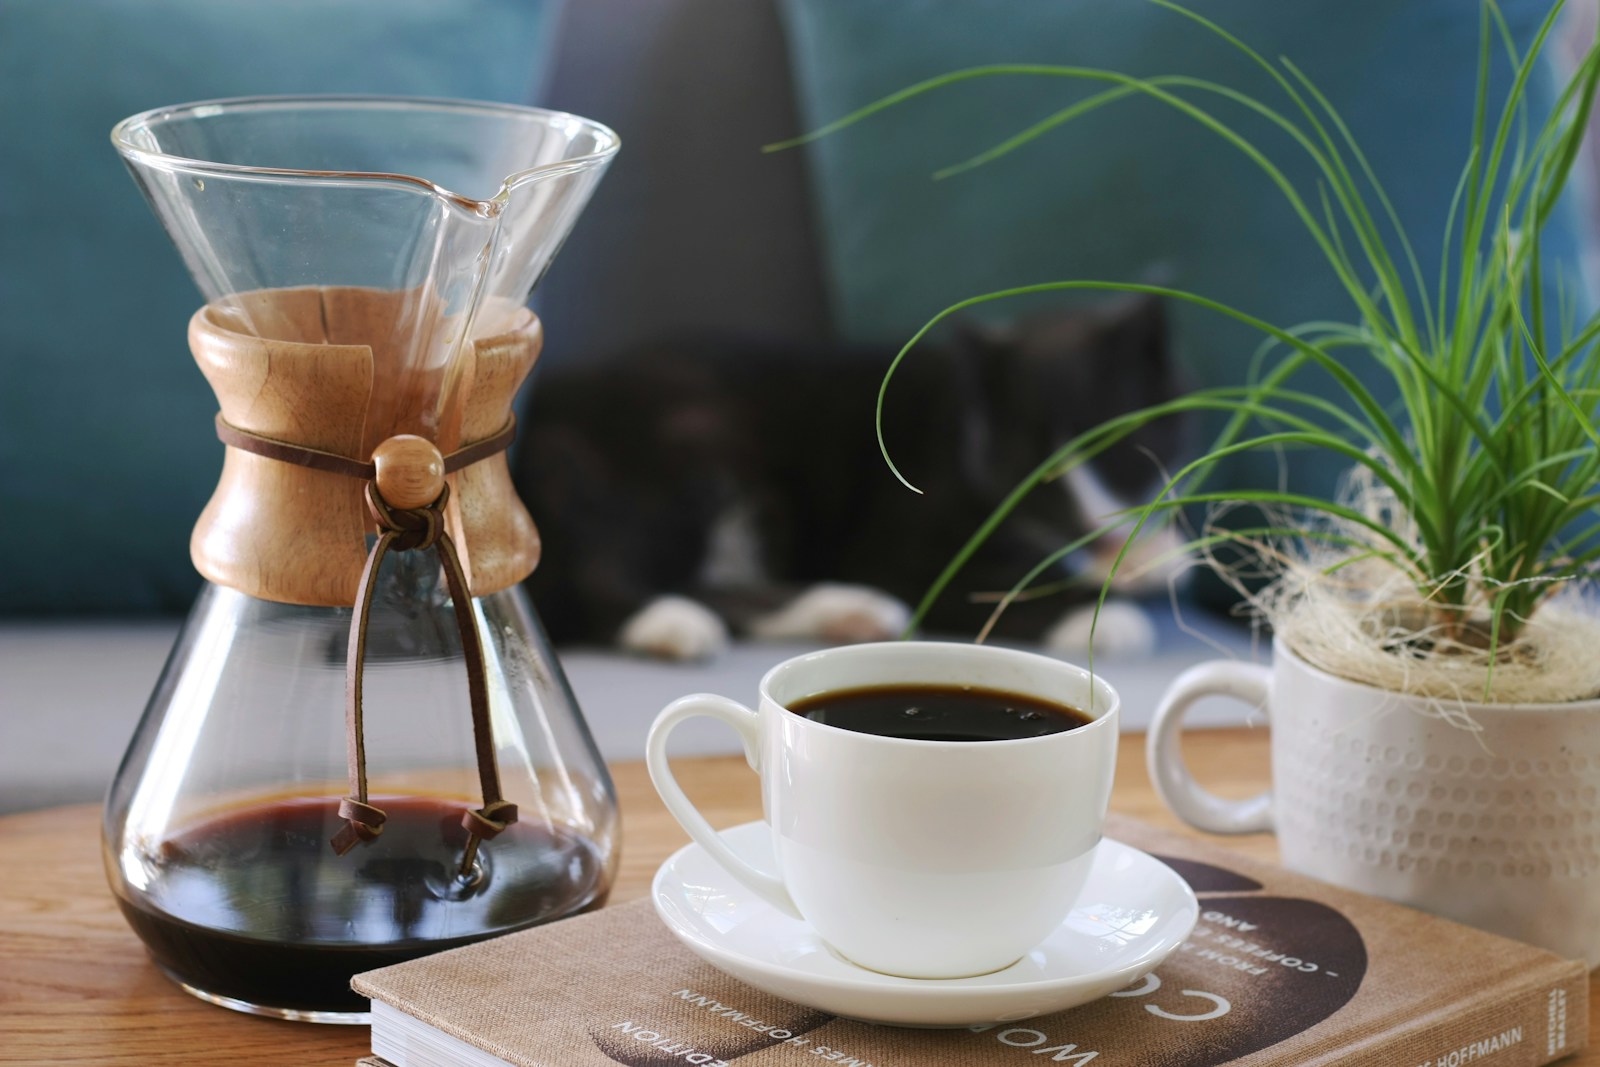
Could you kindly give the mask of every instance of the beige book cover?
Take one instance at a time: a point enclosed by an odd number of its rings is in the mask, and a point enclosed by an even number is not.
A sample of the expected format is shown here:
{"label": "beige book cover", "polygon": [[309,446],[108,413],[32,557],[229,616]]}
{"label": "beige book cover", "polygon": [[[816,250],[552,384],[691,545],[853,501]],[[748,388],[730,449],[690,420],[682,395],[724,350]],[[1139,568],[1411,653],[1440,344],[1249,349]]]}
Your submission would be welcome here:
{"label": "beige book cover", "polygon": [[863,1024],[779,1000],[720,973],[681,946],[643,900],[356,976],[354,989],[517,1067],[724,1067],[979,1067],[1055,1063],[1079,1067],[1265,1067],[1269,1065],[1369,1067],[1536,1067],[1588,1044],[1588,976],[1583,965],[1534,948],[1238,857],[1206,843],[1114,816],[1106,832],[1165,861],[1190,882],[1201,902],[1201,919],[1192,936],[1152,975],[1120,994],[1068,1011],[1006,1024],[950,1030],[918,1030]]}

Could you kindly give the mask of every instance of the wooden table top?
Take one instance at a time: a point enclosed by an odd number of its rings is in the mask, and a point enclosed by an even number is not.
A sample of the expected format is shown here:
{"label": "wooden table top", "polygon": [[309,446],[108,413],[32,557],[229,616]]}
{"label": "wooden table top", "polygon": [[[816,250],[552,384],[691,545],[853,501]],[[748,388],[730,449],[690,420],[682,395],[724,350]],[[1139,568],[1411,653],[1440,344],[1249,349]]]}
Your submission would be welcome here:
{"label": "wooden table top", "polygon": [[[348,1067],[369,1048],[367,1028],[292,1023],[247,1016],[208,1005],[182,992],[155,969],[119,913],[105,882],[99,855],[99,806],[82,805],[0,818],[0,1064],[74,1063],[108,1067],[147,1067],[151,1065],[294,1064],[298,1067]],[[613,766],[624,826],[622,858],[612,903],[643,897],[658,865],[688,839],[657,800],[641,762]],[[1197,731],[1185,736],[1185,754],[1198,777],[1224,796],[1246,796],[1268,785],[1266,730]],[[674,761],[680,782],[715,826],[728,826],[760,817],[756,780],[738,756]],[[1143,736],[1128,735],[1121,746],[1112,810],[1170,828],[1182,828],[1156,798],[1143,766]],[[1227,848],[1270,861],[1277,857],[1273,837],[1259,834],[1227,839]],[[1600,1050],[1591,1050],[1565,1061],[1571,1067],[1600,1067]],[[1600,1017],[1600,1003],[1591,989],[1591,1016]]]}

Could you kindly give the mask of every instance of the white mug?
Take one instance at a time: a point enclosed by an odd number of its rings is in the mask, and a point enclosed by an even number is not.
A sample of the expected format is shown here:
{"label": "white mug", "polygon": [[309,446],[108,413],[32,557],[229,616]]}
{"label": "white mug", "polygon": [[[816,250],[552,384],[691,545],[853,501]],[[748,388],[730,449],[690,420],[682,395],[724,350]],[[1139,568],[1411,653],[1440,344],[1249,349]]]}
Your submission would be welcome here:
{"label": "white mug", "polygon": [[[1064,920],[1086,880],[1102,830],[1115,768],[1119,698],[1110,685],[1082,668],[1036,654],[988,646],[927,642],[894,642],[841,647],[796,657],[770,670],[760,683],[758,711],[709,693],[683,697],[660,712],[647,740],[647,767],[664,803],[692,838],[738,881],[785,914],[805,920],[840,956],[871,970],[912,978],[963,978],[1002,969],[1022,957]],[[1091,719],[1084,726],[1038,737],[977,742],[909,739],[851,731],[809,719],[788,709],[798,700],[833,691],[901,685],[974,686],[1022,694],[1078,709]],[[763,806],[780,870],[775,875],[756,869],[733,853],[685,796],[668,767],[665,743],[676,724],[701,715],[723,720],[740,733],[747,761],[761,778]]]}
{"label": "white mug", "polygon": [[[1455,722],[1440,714],[1444,702],[1389,692],[1332,675],[1307,662],[1280,641],[1275,641],[1272,668],[1226,660],[1200,664],[1175,680],[1156,712],[1148,737],[1147,757],[1151,780],[1169,808],[1192,826],[1219,834],[1276,830],[1283,866],[1344,887],[1384,897],[1600,965],[1600,700],[1544,705],[1449,703]],[[1194,780],[1181,757],[1182,716],[1194,702],[1212,696],[1230,696],[1270,713],[1272,791],[1240,801],[1217,797]]]}

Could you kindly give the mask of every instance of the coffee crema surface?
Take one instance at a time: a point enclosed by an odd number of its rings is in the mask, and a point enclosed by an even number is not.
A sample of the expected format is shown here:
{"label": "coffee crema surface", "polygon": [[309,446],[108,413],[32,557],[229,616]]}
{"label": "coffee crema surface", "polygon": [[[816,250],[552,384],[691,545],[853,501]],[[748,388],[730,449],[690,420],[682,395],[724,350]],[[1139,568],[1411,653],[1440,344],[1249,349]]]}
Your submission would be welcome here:
{"label": "coffee crema surface", "polygon": [[896,684],[837,690],[813,695],[789,703],[789,711],[816,722],[860,733],[914,740],[976,742],[1023,739],[1065,732],[1091,723],[1093,718],[1071,706],[1026,694],[980,687],[930,684]]}

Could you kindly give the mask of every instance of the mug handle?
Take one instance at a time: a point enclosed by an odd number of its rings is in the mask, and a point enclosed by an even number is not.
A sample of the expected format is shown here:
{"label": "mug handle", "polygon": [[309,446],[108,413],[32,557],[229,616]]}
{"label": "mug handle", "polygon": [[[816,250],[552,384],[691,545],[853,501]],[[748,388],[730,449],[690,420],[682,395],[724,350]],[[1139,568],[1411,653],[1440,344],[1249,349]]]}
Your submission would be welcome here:
{"label": "mug handle", "polygon": [[741,884],[780,911],[796,919],[801,917],[782,881],[750,864],[733,852],[689,800],[672,774],[666,752],[667,737],[677,725],[693,717],[704,716],[717,719],[731,726],[739,733],[747,762],[757,774],[761,773],[759,753],[759,714],[732,700],[712,694],[701,693],[683,697],[671,703],[655,718],[646,741],[646,762],[650,777],[665,806],[691,838]]}
{"label": "mug handle", "polygon": [[1272,794],[1270,790],[1244,800],[1235,801],[1218,797],[1197,783],[1183,759],[1179,742],[1183,717],[1192,704],[1207,696],[1230,696],[1268,711],[1268,696],[1271,673],[1265,666],[1221,660],[1199,664],[1182,673],[1167,690],[1154,716],[1146,741],[1147,770],[1159,796],[1176,815],[1198,829],[1214,833],[1239,834],[1273,829]]}

